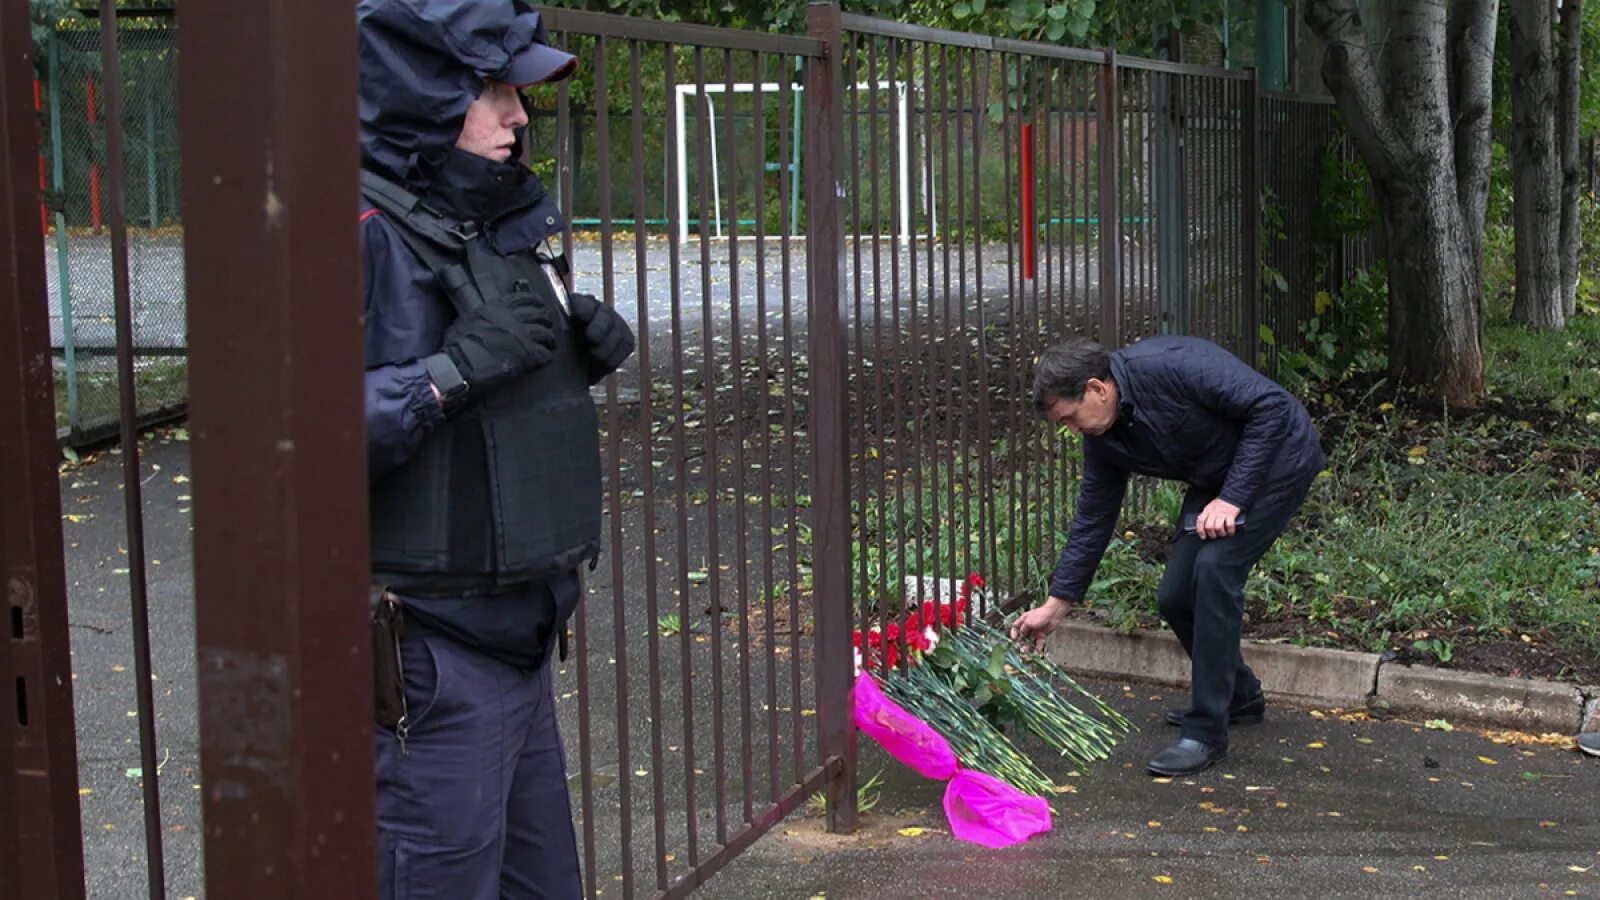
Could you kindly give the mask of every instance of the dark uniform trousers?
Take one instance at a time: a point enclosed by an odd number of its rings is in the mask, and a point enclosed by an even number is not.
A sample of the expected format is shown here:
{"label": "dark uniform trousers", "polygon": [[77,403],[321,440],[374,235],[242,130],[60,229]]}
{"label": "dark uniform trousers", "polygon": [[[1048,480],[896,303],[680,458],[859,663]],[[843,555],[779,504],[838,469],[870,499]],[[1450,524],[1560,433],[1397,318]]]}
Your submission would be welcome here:
{"label": "dark uniform trousers", "polygon": [[393,729],[375,729],[378,800],[380,897],[387,898],[439,898],[443,900],[492,900],[496,898],[580,898],[582,891],[551,669],[552,652],[538,669],[522,670],[435,633],[405,639],[400,646],[410,716],[404,746]]}

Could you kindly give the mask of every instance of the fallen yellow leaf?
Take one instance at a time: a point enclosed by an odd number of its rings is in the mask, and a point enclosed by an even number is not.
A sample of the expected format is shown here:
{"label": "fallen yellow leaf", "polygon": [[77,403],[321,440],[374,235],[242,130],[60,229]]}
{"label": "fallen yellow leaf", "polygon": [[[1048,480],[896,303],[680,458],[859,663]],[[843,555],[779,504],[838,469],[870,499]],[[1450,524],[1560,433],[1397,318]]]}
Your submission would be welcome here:
{"label": "fallen yellow leaf", "polygon": [[1152,820],[1147,822],[1147,826],[1153,829],[1161,828],[1162,824],[1160,821]]}
{"label": "fallen yellow leaf", "polygon": [[1173,878],[1167,875],[1158,875],[1153,876],[1153,880],[1161,884],[1173,884]]}
{"label": "fallen yellow leaf", "polygon": [[1312,742],[1305,745],[1310,749],[1321,749],[1325,747],[1325,744],[1322,742]]}
{"label": "fallen yellow leaf", "polygon": [[1437,861],[1446,861],[1450,858],[1446,855],[1437,855],[1432,858]]}
{"label": "fallen yellow leaf", "polygon": [[1583,867],[1576,865],[1569,865],[1567,870],[1576,873],[1585,873],[1594,868],[1593,866]]}
{"label": "fallen yellow leaf", "polygon": [[1378,868],[1367,866],[1363,867],[1363,871],[1368,873],[1375,874],[1379,872]]}
{"label": "fallen yellow leaf", "polygon": [[906,827],[898,830],[899,835],[909,837],[917,837],[925,834],[925,829],[921,827]]}
{"label": "fallen yellow leaf", "polygon": [[1424,445],[1419,445],[1411,448],[1407,451],[1407,455],[1412,458],[1418,458],[1424,456],[1428,453],[1428,448]]}
{"label": "fallen yellow leaf", "polygon": [[1479,755],[1478,760],[1487,765],[1498,765],[1497,761],[1488,757]]}
{"label": "fallen yellow leaf", "polygon": [[1077,789],[1074,785],[1066,784],[1052,786],[1052,791],[1059,794],[1064,793],[1076,793]]}

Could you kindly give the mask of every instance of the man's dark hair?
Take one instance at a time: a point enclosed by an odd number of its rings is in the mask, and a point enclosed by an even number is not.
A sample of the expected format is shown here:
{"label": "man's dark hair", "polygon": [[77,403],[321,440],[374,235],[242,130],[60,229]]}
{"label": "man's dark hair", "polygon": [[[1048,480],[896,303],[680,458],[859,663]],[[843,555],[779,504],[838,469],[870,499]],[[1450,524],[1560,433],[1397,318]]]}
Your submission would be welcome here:
{"label": "man's dark hair", "polygon": [[1033,384],[1033,400],[1036,410],[1043,413],[1056,398],[1075,402],[1083,397],[1087,381],[1092,378],[1110,381],[1109,353],[1099,344],[1088,338],[1074,337],[1047,349],[1041,356],[1036,366]]}

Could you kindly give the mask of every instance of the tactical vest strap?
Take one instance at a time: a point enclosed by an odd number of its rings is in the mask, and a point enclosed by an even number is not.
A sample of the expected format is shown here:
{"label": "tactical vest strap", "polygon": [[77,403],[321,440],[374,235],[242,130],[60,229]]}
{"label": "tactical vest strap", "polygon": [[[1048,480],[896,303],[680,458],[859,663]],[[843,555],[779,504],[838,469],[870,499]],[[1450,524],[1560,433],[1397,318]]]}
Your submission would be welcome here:
{"label": "tactical vest strap", "polygon": [[459,316],[485,302],[468,271],[466,262],[471,244],[480,234],[476,225],[443,217],[432,210],[418,197],[403,187],[367,170],[361,170],[360,178],[363,197],[397,222],[397,231],[405,244],[433,272],[447,292]]}

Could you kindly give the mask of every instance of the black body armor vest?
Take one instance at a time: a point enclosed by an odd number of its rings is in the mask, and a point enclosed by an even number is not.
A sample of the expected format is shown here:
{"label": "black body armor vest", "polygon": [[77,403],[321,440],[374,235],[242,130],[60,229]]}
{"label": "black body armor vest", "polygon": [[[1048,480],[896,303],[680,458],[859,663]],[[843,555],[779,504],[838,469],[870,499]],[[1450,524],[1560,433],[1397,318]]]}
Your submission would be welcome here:
{"label": "black body armor vest", "polygon": [[410,459],[370,488],[372,570],[374,579],[401,593],[479,592],[544,579],[593,561],[599,553],[602,484],[597,414],[589,392],[590,352],[578,328],[562,310],[560,297],[533,249],[502,257],[483,245],[474,226],[438,216],[402,188],[363,172],[363,194],[388,215],[409,248],[419,255],[449,294],[458,315],[513,288],[531,289],[555,309],[557,346],[551,363],[476,397],[428,436]]}

